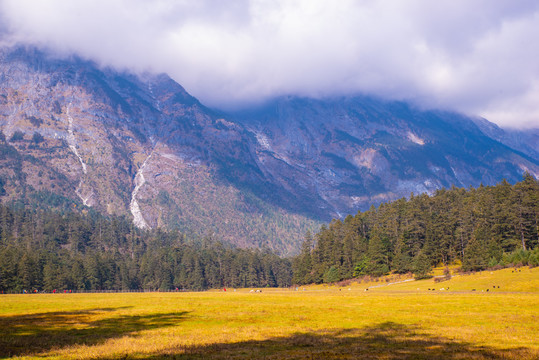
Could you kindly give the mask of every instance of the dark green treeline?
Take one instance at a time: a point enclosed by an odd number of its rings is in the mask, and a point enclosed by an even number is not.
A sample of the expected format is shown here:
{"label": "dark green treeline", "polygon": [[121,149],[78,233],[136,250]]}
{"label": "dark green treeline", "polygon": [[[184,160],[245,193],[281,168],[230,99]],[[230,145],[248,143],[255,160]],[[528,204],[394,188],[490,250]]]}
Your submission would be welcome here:
{"label": "dark green treeline", "polygon": [[417,278],[427,277],[433,265],[453,263],[458,260],[462,262],[462,270],[475,271],[498,265],[507,265],[509,254],[519,251],[520,257],[535,265],[539,264],[537,257],[539,241],[539,183],[527,173],[521,182],[511,185],[505,181],[495,186],[464,189],[457,188],[438,190],[434,196],[425,195],[413,196],[408,200],[402,199],[347,217],[344,221],[334,220],[313,236],[308,233],[300,254],[293,262],[293,282],[297,284],[333,282],[362,275],[380,276],[391,271],[399,273],[413,272]]}
{"label": "dark green treeline", "polygon": [[511,185],[504,181],[496,186],[462,189],[438,190],[434,196],[421,195],[395,201],[348,217],[343,221],[335,220],[314,235],[307,234],[299,255],[292,259],[283,259],[268,251],[233,248],[208,238],[194,241],[177,232],[143,232],[133,227],[128,219],[120,217],[105,217],[91,210],[86,214],[70,211],[54,211],[14,205],[0,205],[0,290],[6,292],[38,289],[47,291],[68,289],[77,290],[168,290],[176,288],[194,290],[228,287],[285,287],[294,284],[333,282],[364,275],[380,276],[391,271],[399,273],[413,272],[417,278],[426,277],[433,266],[461,261],[463,270],[473,271],[520,262],[539,266],[539,183],[527,173],[521,182]]}
{"label": "dark green treeline", "polygon": [[209,288],[238,287],[291,286],[291,262],[267,251],[249,250],[228,247],[218,242],[206,239],[195,242],[176,232],[142,232],[134,228],[128,219],[115,217],[106,218],[92,211],[87,214],[72,212],[57,212],[13,206],[0,205],[0,291],[47,291],[68,289],[77,290],[126,290],[130,289],[161,290],[179,289],[200,290]]}

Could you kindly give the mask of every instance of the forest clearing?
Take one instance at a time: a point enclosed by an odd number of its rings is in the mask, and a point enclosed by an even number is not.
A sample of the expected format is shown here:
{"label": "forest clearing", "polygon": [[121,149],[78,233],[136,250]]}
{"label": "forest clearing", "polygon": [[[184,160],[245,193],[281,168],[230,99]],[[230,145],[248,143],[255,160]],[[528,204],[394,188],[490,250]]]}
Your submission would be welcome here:
{"label": "forest clearing", "polygon": [[257,289],[231,289],[201,292],[84,294],[39,294],[1,295],[0,316],[0,357],[83,359],[198,359],[282,359],[335,359],[339,358],[392,359],[422,358],[441,359],[535,359],[539,357],[539,268],[522,267],[455,276],[446,281],[425,280],[407,281],[383,277],[375,281],[342,283],[338,285],[317,285],[286,289],[263,289],[259,292],[250,292]]}

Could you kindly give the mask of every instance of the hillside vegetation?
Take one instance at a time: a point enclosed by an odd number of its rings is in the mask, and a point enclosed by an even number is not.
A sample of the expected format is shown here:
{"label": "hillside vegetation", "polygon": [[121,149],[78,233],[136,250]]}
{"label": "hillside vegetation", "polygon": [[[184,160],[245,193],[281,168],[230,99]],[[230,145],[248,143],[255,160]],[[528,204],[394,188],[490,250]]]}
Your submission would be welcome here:
{"label": "hillside vegetation", "polygon": [[364,275],[380,276],[392,272],[404,274],[412,271],[417,279],[429,277],[432,267],[438,264],[462,263],[462,271],[476,271],[498,266],[503,267],[509,264],[539,266],[539,182],[527,173],[523,180],[513,186],[505,181],[493,186],[466,189],[456,188],[438,190],[432,197],[425,194],[384,204],[353,216],[348,216],[344,221],[334,220],[313,236],[307,235],[300,254],[294,261],[294,282],[299,284],[333,282]]}
{"label": "hillside vegetation", "polygon": [[[434,196],[422,195],[381,205],[341,221],[336,219],[313,236],[308,233],[300,254],[293,259],[281,258],[268,250],[239,249],[216,241],[211,237],[195,238],[175,231],[165,232],[159,230],[143,231],[138,229],[125,217],[105,217],[94,211],[72,211],[76,204],[43,192],[41,202],[56,204],[56,211],[12,205],[0,205],[0,290],[7,292],[64,290],[168,290],[181,289],[198,290],[228,287],[286,287],[294,284],[331,283],[363,276],[378,277],[389,273],[400,274],[414,273],[416,280],[432,276],[431,269],[437,265],[463,264],[458,269],[465,272],[504,267],[511,265],[539,266],[539,183],[528,173],[522,181],[514,185],[504,182],[492,187],[440,190]],[[447,270],[445,276],[449,279],[451,271]]]}
{"label": "hillside vegetation", "polygon": [[178,289],[201,290],[209,288],[261,286],[289,286],[291,282],[290,262],[268,251],[240,249],[225,245],[208,237],[195,241],[178,232],[140,231],[125,217],[104,217],[95,212],[81,213],[70,211],[63,213],[39,209],[27,209],[0,205],[0,290],[6,292],[70,290],[74,291],[103,290],[165,290]]}

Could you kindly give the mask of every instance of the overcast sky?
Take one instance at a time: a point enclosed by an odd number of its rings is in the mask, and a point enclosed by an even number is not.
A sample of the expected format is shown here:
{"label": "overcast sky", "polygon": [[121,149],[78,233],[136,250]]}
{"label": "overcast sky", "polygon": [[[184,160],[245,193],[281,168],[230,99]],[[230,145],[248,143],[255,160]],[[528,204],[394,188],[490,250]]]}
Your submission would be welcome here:
{"label": "overcast sky", "polygon": [[0,0],[0,30],[3,39],[46,46],[65,55],[74,52],[103,64],[136,71],[166,72],[207,106],[227,108],[280,95],[325,96],[366,93],[393,99],[408,100],[425,107],[449,109],[484,117],[504,127],[539,127],[539,0],[355,0],[229,0],[225,1],[191,0]]}

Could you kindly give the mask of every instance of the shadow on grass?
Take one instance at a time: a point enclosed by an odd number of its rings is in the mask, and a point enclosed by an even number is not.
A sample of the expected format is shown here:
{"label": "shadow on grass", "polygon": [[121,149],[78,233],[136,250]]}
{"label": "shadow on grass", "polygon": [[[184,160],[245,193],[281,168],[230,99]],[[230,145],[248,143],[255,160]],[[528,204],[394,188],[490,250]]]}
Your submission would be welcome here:
{"label": "shadow on grass", "polygon": [[88,310],[65,312],[55,312],[10,316],[0,316],[0,358],[13,356],[38,354],[56,348],[61,348],[73,345],[95,345],[112,338],[116,338],[135,333],[139,331],[177,325],[179,321],[185,318],[186,312],[164,313],[138,316],[134,315],[126,315],[107,317],[103,319],[92,320],[102,312],[113,312],[130,307],[119,307],[115,308],[99,308]]}
{"label": "shadow on grass", "polygon": [[477,346],[472,344],[435,337],[422,333],[418,329],[391,322],[386,322],[373,327],[360,329],[336,330],[295,334],[287,337],[279,337],[258,341],[246,341],[234,343],[213,344],[208,346],[171,348],[158,354],[131,354],[129,359],[290,359],[420,359],[448,359],[452,360],[463,359],[537,359],[538,352],[523,348],[504,350]]}

